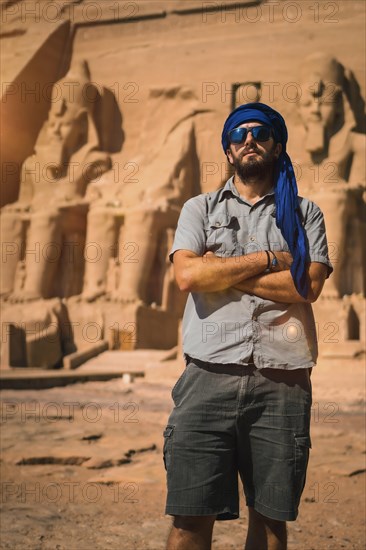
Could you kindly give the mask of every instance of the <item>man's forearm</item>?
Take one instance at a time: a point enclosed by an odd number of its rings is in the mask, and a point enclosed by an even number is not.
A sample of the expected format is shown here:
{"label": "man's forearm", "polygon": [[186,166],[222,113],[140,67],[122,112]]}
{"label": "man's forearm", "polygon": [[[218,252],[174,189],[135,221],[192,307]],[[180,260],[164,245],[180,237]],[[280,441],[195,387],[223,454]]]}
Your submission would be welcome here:
{"label": "man's forearm", "polygon": [[307,299],[304,299],[297,291],[293,281],[292,276],[289,270],[273,273],[265,274],[261,274],[241,282],[234,286],[243,292],[255,295],[262,298],[278,302],[287,303],[307,303],[315,302],[319,295],[323,287],[327,271],[325,264],[314,262],[309,265],[308,272],[309,291]]}
{"label": "man's forearm", "polygon": [[184,291],[197,292],[210,292],[221,291],[233,286],[246,279],[254,277],[265,270],[267,265],[267,253],[260,251],[243,256],[227,257],[219,257],[211,253],[206,254],[202,257],[195,256],[189,257],[185,256],[182,258],[178,251],[175,255],[174,260],[177,281],[180,289]]}
{"label": "man's forearm", "polygon": [[255,295],[262,298],[278,302],[288,303],[307,302],[298,293],[294,285],[290,271],[283,271],[281,272],[258,275],[234,285],[237,289],[241,290],[246,293]]}

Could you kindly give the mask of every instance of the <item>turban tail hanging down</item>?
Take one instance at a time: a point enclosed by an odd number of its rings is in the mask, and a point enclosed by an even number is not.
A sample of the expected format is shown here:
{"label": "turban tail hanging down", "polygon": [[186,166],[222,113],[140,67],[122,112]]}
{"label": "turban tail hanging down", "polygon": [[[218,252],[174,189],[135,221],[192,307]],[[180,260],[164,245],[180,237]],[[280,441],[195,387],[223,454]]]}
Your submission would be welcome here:
{"label": "turban tail hanging down", "polygon": [[276,223],[287,243],[293,259],[290,271],[296,288],[300,295],[306,299],[308,292],[308,285],[306,273],[307,249],[306,238],[302,223],[302,218],[298,198],[298,191],[295,174],[291,160],[286,151],[286,146],[288,135],[284,119],[277,111],[262,103],[248,103],[237,108],[230,114],[225,123],[222,134],[222,145],[225,153],[229,146],[228,132],[244,123],[255,120],[273,128],[275,142],[282,144],[282,151],[276,163],[275,172],[275,189]]}

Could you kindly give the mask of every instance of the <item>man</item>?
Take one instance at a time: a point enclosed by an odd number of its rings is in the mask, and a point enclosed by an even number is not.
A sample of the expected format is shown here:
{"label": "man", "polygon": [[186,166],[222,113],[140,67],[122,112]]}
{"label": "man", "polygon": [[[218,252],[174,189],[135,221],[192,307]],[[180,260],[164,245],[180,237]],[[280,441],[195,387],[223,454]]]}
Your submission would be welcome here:
{"label": "man", "polygon": [[309,429],[311,400],[310,372],[316,360],[317,350],[314,321],[311,305],[319,296],[326,278],[332,270],[328,257],[323,215],[316,205],[298,196],[296,182],[290,158],[286,152],[287,130],[282,115],[262,103],[251,103],[239,107],[231,113],[225,123],[222,135],[222,146],[236,173],[219,191],[191,198],[183,207],[170,257],[174,262],[175,276],[180,289],[189,293],[183,320],[183,347],[187,366],[171,392],[175,405],[164,433],[164,452],[168,489],[166,513],[175,516],[167,545],[168,550],[209,550],[215,520],[234,519],[239,515],[238,472],[243,483],[249,514],[249,527],[244,550],[286,550],[286,521],[296,520],[300,498],[304,485],[310,445]]}

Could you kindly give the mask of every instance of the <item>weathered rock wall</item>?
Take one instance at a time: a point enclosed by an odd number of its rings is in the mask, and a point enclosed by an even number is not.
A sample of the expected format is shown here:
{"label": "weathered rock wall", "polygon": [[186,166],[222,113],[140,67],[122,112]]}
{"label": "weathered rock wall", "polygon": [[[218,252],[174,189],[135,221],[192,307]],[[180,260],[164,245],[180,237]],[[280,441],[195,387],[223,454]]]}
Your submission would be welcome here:
{"label": "weathered rock wall", "polygon": [[[36,359],[41,367],[59,365],[63,356],[105,340],[115,347],[125,347],[126,335],[134,334],[127,347],[172,347],[185,300],[174,285],[172,269],[166,259],[181,206],[189,196],[218,188],[230,174],[220,143],[222,123],[233,105],[258,99],[281,111],[289,128],[288,150],[296,168],[300,192],[315,200],[324,209],[335,272],[326,284],[322,301],[316,304],[320,340],[326,353],[333,353],[335,341],[351,357],[362,349],[366,251],[364,238],[365,212],[363,196],[365,168],[363,159],[365,131],[364,104],[365,91],[364,50],[353,46],[364,42],[365,4],[357,0],[332,2],[190,1],[81,2],[45,0],[41,2],[8,2],[2,5],[3,82],[2,111],[2,204],[7,204],[2,213],[2,290],[6,315],[5,341],[4,362],[28,365],[44,352],[51,358]],[[56,326],[55,344],[45,342],[45,328]],[[42,324],[42,336],[33,336],[38,322]],[[87,338],[89,328],[96,325],[96,334]],[[63,300],[67,314],[54,300]]]}

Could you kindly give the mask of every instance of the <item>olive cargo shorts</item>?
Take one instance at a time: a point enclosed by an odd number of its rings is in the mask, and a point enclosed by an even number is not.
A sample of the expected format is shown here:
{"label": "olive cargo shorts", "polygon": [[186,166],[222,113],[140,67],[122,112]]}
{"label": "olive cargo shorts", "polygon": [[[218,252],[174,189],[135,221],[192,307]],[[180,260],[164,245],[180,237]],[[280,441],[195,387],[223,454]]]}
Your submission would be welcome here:
{"label": "olive cargo shorts", "polygon": [[254,366],[208,364],[191,358],[172,391],[172,397],[175,405],[164,432],[164,461],[167,474],[167,493],[166,513],[173,515],[217,515],[218,520],[237,519],[239,515],[238,472],[242,481],[247,504],[263,515],[276,520],[289,521],[296,520],[300,498],[304,487],[311,442],[309,432],[311,405],[311,383],[308,369],[285,370],[273,369],[258,369]]}

